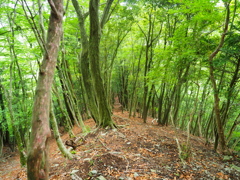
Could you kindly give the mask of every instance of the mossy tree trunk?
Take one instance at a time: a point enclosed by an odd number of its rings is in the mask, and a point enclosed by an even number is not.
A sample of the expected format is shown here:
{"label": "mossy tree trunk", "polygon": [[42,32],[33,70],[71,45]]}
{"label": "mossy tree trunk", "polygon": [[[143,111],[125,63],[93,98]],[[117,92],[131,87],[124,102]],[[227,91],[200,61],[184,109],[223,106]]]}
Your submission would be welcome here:
{"label": "mossy tree trunk", "polygon": [[55,138],[59,149],[63,155],[64,156],[68,158],[68,159],[72,159],[73,157],[73,156],[64,145],[60,136],[60,133],[59,133],[57,121],[55,116],[54,111],[53,103],[51,103],[50,118],[50,122],[53,130],[54,138]]}
{"label": "mossy tree trunk", "polygon": [[[109,13],[113,0],[108,0],[104,9],[103,14],[99,22],[99,13],[98,15],[99,7],[99,0],[93,0],[95,1],[90,0],[89,7],[89,12],[84,14],[81,9],[77,0],[71,0],[77,14],[81,35],[81,54],[80,61],[81,71],[83,78],[83,82],[86,94],[87,94],[87,102],[92,115],[97,125],[101,127],[114,127],[114,124],[111,118],[111,113],[110,106],[107,100],[107,93],[104,87],[102,77],[100,70],[99,44],[101,37],[101,32],[103,28],[109,17]],[[88,37],[85,27],[85,20],[88,15],[90,15],[90,36]]]}
{"label": "mossy tree trunk", "polygon": [[90,67],[89,56],[88,58],[89,48],[89,42],[87,33],[85,27],[85,20],[88,15],[88,13],[84,14],[83,13],[81,9],[77,0],[72,0],[72,3],[74,7],[77,14],[79,25],[81,36],[81,48],[82,48],[80,57],[79,57],[81,73],[82,73],[82,78],[84,86],[84,89],[86,93],[86,97],[87,97],[86,101],[91,112],[91,114],[96,123],[99,119],[99,114],[97,106],[95,101],[94,94],[94,90],[93,86],[91,82],[92,80],[89,67]]}
{"label": "mossy tree trunk", "polygon": [[63,0],[48,0],[49,4],[51,8],[51,13],[49,22],[47,42],[46,45],[46,51],[40,68],[38,80],[36,89],[35,94],[35,98],[33,107],[32,122],[32,129],[31,131],[29,148],[27,162],[27,171],[28,179],[40,180],[41,179],[45,180],[49,178],[48,153],[48,140],[51,135],[49,124],[50,106],[51,94],[51,90],[58,53],[60,41],[62,36],[62,30],[63,8]]}
{"label": "mossy tree trunk", "polygon": [[104,88],[100,70],[100,58],[99,53],[100,55],[99,47],[101,32],[100,33],[101,30],[99,22],[99,13],[98,15],[99,7],[99,0],[90,0],[89,6],[90,20],[90,31],[89,48],[92,51],[89,51],[90,68],[92,76],[93,83],[96,95],[98,105],[99,113],[99,120],[98,125],[102,127],[114,127],[114,124],[111,117],[110,107],[107,100],[106,92]]}

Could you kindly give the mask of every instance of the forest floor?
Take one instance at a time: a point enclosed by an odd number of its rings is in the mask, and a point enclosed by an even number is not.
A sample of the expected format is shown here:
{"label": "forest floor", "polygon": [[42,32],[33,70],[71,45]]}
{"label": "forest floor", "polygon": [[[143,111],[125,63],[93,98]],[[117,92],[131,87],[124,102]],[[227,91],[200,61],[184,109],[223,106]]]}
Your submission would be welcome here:
{"label": "forest floor", "polygon": [[[67,133],[62,135],[62,141],[80,139],[83,141],[76,143],[82,144],[74,150],[74,160],[68,160],[63,157],[57,147],[55,140],[51,138],[50,147],[50,180],[79,180],[83,179],[92,180],[96,179],[103,180],[149,180],[153,179],[160,180],[175,180],[179,179],[194,180],[228,179],[235,180],[240,179],[240,158],[236,156],[222,156],[214,152],[212,145],[205,146],[205,139],[190,135],[190,140],[191,148],[188,152],[189,156],[184,163],[179,157],[179,149],[176,141],[176,137],[181,145],[186,144],[187,140],[187,133],[169,126],[165,127],[158,126],[150,117],[145,125],[141,118],[129,118],[128,112],[122,112],[120,104],[116,104],[114,111],[113,118],[119,128],[111,130],[109,129],[94,129],[95,124],[92,119],[86,120],[85,124],[94,130],[87,135],[83,136],[80,128],[76,127],[73,130],[76,136],[74,139],[70,139]],[[19,161],[19,157],[17,153],[12,153],[6,148],[4,148],[4,154],[0,159],[0,180],[26,180],[26,167],[21,167]],[[184,145],[182,149],[184,152]]]}

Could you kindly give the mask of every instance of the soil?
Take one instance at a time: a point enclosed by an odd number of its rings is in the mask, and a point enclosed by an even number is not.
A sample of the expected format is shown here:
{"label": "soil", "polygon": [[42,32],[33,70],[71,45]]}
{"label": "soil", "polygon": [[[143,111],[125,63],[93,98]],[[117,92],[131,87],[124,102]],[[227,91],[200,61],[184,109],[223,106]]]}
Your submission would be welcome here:
{"label": "soil", "polygon": [[[77,137],[71,139],[66,133],[61,136],[63,141],[80,139],[79,146],[73,151],[74,159],[68,160],[63,157],[57,147],[55,140],[51,138],[50,147],[50,180],[79,180],[83,179],[92,180],[96,179],[119,180],[175,180],[180,179],[185,180],[207,180],[212,179],[235,180],[240,179],[240,158],[237,156],[223,156],[213,151],[212,144],[205,146],[205,139],[190,135],[190,146],[187,146],[187,133],[170,126],[165,127],[158,126],[156,122],[151,120],[153,118],[148,118],[147,123],[143,123],[143,119],[136,117],[130,117],[127,111],[122,112],[120,104],[116,104],[112,118],[119,127],[116,129],[96,129],[93,119],[86,120],[85,124],[93,130],[85,136],[81,132],[80,127],[74,127],[73,131]],[[3,155],[0,159],[0,180],[26,180],[26,167],[20,167],[19,156],[16,152],[11,152],[6,146],[3,150]],[[182,150],[181,157],[178,151]]]}

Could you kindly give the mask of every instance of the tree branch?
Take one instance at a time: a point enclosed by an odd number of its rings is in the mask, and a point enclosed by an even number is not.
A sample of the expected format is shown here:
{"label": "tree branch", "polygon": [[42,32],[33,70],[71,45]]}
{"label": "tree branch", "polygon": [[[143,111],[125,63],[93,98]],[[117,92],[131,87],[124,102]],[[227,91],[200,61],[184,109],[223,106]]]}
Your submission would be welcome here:
{"label": "tree branch", "polygon": [[213,58],[215,57],[222,47],[223,46],[225,37],[228,31],[228,29],[230,18],[230,9],[229,7],[230,1],[227,5],[226,3],[226,8],[227,12],[225,21],[225,25],[224,26],[222,35],[218,46],[217,47],[209,57],[209,61],[212,62]]}
{"label": "tree branch", "polygon": [[108,0],[103,12],[103,13],[100,24],[101,29],[103,29],[103,28],[107,21],[109,16],[109,12],[112,4],[113,2],[113,0]]}
{"label": "tree branch", "polygon": [[52,11],[51,14],[52,12],[56,19],[57,17],[57,19],[61,18],[62,15],[60,14],[56,8],[54,3],[53,0],[48,0],[48,2],[51,8]]}

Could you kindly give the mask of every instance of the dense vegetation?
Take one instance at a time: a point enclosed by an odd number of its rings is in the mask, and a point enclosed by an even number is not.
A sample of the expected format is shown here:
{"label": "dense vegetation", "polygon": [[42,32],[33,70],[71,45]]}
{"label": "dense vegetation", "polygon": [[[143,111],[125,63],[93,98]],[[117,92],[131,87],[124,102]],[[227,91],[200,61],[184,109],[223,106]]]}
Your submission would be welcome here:
{"label": "dense vegetation", "polygon": [[[240,24],[239,13],[240,3],[236,0],[121,0],[100,0],[99,6],[97,0],[83,1],[67,0],[62,3],[64,8],[61,41],[59,49],[49,105],[48,110],[51,115],[51,129],[56,119],[59,128],[63,128],[73,136],[71,129],[74,124],[81,126],[84,132],[89,131],[83,120],[89,117],[93,117],[98,127],[117,127],[111,118],[111,110],[115,97],[119,98],[123,110],[128,110],[131,117],[141,115],[145,123],[148,115],[156,119],[161,126],[173,125],[187,131],[192,134],[206,138],[206,143],[214,142],[216,151],[219,147],[219,152],[226,153],[229,148],[240,151],[240,108],[240,80]],[[0,108],[0,154],[3,146],[7,145],[13,149],[18,148],[21,154],[23,165],[26,159],[26,153],[32,148],[27,146],[32,132],[31,122],[34,118],[33,103],[39,94],[36,89],[38,80],[42,72],[42,62],[47,59],[50,45],[47,35],[52,30],[50,12],[58,11],[52,5],[60,0],[49,0],[49,4],[41,0],[36,1],[32,0],[1,0],[0,5],[1,10],[0,31],[1,45]]]}

